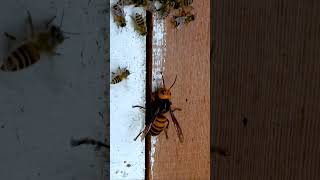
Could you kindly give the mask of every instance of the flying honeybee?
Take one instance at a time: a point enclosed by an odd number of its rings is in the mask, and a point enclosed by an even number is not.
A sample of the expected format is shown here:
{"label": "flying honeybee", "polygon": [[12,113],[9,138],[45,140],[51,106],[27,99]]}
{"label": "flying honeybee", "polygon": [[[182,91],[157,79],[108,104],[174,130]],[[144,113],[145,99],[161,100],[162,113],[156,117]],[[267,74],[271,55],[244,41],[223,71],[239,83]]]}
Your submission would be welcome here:
{"label": "flying honeybee", "polygon": [[147,28],[145,18],[143,18],[142,14],[136,13],[134,17],[130,16],[133,18],[135,26],[135,30],[141,35],[143,36],[147,35]]}
{"label": "flying honeybee", "polygon": [[[9,54],[0,67],[2,71],[12,72],[24,69],[34,64],[40,60],[40,53],[46,53],[50,55],[61,55],[55,51],[58,45],[62,44],[67,37],[64,36],[64,32],[61,29],[62,22],[63,18],[62,14],[61,22],[59,27],[51,24],[53,20],[54,20],[56,16],[50,19],[46,24],[46,30],[44,31],[35,32],[34,29],[31,16],[29,11],[27,11],[28,17],[28,23],[30,27],[31,32],[31,36],[27,38],[27,40],[23,42],[15,49]],[[16,38],[8,33],[5,33],[6,37],[14,41]]]}
{"label": "flying honeybee", "polygon": [[[141,140],[141,142],[150,131],[151,136],[155,136],[159,135],[163,130],[165,132],[166,136],[168,139],[167,130],[169,126],[169,121],[165,116],[166,113],[169,112],[172,120],[176,129],[177,134],[180,142],[183,142],[184,140],[183,134],[179,124],[173,112],[177,110],[181,111],[181,109],[179,108],[172,108],[171,105],[171,92],[170,90],[174,85],[176,81],[177,75],[173,83],[168,90],[165,86],[164,80],[162,75],[163,84],[163,87],[156,90],[153,94],[150,110],[150,114],[147,114],[147,122],[146,126],[143,131],[140,132],[134,140],[136,140],[141,134],[142,132]],[[133,106],[134,108],[137,107],[145,109],[144,107],[140,106]]]}
{"label": "flying honeybee", "polygon": [[180,29],[182,28],[182,26],[187,24],[190,23],[190,22],[195,20],[195,15],[189,12],[185,13],[187,12],[182,11],[179,15],[176,15],[172,16],[171,22],[175,28]]}
{"label": "flying honeybee", "polygon": [[116,3],[116,4],[112,6],[112,12],[114,19],[115,23],[120,27],[125,27],[126,25],[125,14],[123,8],[123,6],[119,4],[121,3],[120,2]]}
{"label": "flying honeybee", "polygon": [[130,72],[127,68],[120,69],[120,67],[119,67],[117,72],[116,73],[112,73],[112,77],[111,84],[116,84],[127,78],[131,73]]}

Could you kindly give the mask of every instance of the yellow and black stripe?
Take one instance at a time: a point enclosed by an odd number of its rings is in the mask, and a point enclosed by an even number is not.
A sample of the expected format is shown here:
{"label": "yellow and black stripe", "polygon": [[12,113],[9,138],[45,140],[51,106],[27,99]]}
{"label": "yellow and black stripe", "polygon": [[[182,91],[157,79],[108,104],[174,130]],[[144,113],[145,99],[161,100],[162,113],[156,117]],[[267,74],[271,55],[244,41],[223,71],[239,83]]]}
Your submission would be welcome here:
{"label": "yellow and black stripe", "polygon": [[112,80],[111,83],[112,84],[116,84],[122,81],[122,79],[120,75],[115,76]]}
{"label": "yellow and black stripe", "polygon": [[120,73],[114,77],[112,79],[111,84],[116,84],[120,82],[124,79],[128,77],[130,75],[130,71],[126,69],[126,70]]}
{"label": "yellow and black stripe", "polygon": [[23,44],[15,50],[12,52],[10,54],[7,58],[3,63],[0,68],[3,71],[12,72],[21,70],[26,68],[40,60],[40,54],[38,50],[30,43],[26,43],[28,44]]}
{"label": "yellow and black stripe", "polygon": [[180,3],[181,6],[183,7],[190,6],[193,2],[193,0],[181,0]]}
{"label": "yellow and black stripe", "polygon": [[140,35],[146,35],[147,33],[146,23],[142,15],[138,13],[137,12],[135,16],[135,20],[139,33],[140,31]]}
{"label": "yellow and black stripe", "polygon": [[169,123],[167,118],[161,114],[157,116],[153,123],[151,127],[150,132],[152,136],[156,136],[160,134],[166,127],[168,123]]}

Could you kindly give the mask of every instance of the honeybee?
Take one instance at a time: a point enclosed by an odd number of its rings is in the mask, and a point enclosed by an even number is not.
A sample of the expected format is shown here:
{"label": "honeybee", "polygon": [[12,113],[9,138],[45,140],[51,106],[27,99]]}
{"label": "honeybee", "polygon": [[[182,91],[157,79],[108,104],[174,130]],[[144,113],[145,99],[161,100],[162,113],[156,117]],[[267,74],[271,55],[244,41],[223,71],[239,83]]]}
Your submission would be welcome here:
{"label": "honeybee", "polygon": [[177,0],[164,0],[160,1],[162,5],[160,9],[158,10],[157,11],[161,19],[163,19],[169,16],[172,11],[177,9],[181,8],[180,2]]}
{"label": "honeybee", "polygon": [[135,26],[135,30],[141,35],[143,36],[147,35],[147,28],[145,18],[143,18],[142,14],[136,13],[134,17],[131,16],[134,21]]}
{"label": "honeybee", "polygon": [[133,0],[133,1],[135,5],[135,7],[144,6],[146,6],[148,4],[148,0]]}
{"label": "honeybee", "polygon": [[164,19],[169,16],[169,15],[171,11],[171,7],[167,4],[162,4],[161,8],[158,10],[157,11],[160,18],[160,19]]}
{"label": "honeybee", "polygon": [[167,0],[164,2],[174,9],[177,9],[181,7],[179,0]]}
{"label": "honeybee", "polygon": [[[27,10],[28,18],[28,23],[30,27],[31,33],[30,37],[25,41],[21,43],[18,47],[11,52],[3,62],[0,67],[1,71],[12,72],[24,69],[34,64],[40,60],[40,54],[45,53],[51,55],[61,55],[55,51],[58,45],[62,44],[67,37],[64,36],[64,32],[61,29],[62,22],[63,18],[63,14],[62,17],[61,22],[59,27],[51,24],[56,17],[51,18],[46,24],[46,30],[44,31],[35,32],[33,27],[31,14]],[[4,33],[6,37],[11,40],[15,40],[16,38],[8,33]]]}
{"label": "honeybee", "polygon": [[114,20],[118,27],[125,27],[126,25],[125,15],[122,5],[121,6],[119,2],[117,3],[116,4],[112,6],[112,12],[114,19]]}
{"label": "honeybee", "polygon": [[119,0],[118,3],[119,4],[124,5],[122,6],[127,6],[134,5],[135,4],[135,0]]}
{"label": "honeybee", "polygon": [[195,15],[189,12],[185,13],[187,12],[182,11],[179,15],[176,15],[172,16],[171,22],[175,28],[180,29],[181,29],[182,26],[187,24],[190,23],[190,22],[195,20]]}
{"label": "honeybee", "polygon": [[125,79],[131,74],[129,70],[126,68],[120,69],[122,68],[118,67],[118,71],[116,73],[112,73],[112,77],[111,84],[116,84],[120,82]]}
{"label": "honeybee", "polygon": [[153,1],[145,0],[134,0],[135,2],[135,7],[143,7],[144,10],[151,12],[151,13],[156,12],[156,7]]}
{"label": "honeybee", "polygon": [[193,2],[193,0],[180,0],[179,4],[180,2],[180,7],[184,7],[191,6],[191,5]]}
{"label": "honeybee", "polygon": [[96,150],[98,150],[102,147],[106,148],[110,148],[110,146],[105,144],[105,143],[89,138],[82,138],[78,140],[76,140],[72,138],[71,139],[70,143],[72,147],[80,146],[81,145],[85,144],[94,145],[96,146]]}
{"label": "honeybee", "polygon": [[[165,86],[164,80],[162,75],[163,84],[163,87],[156,90],[152,98],[150,114],[147,114],[147,122],[146,126],[143,131],[142,131],[138,134],[134,140],[136,140],[141,134],[142,132],[141,140],[141,142],[150,131],[151,136],[155,136],[159,135],[163,130],[165,132],[166,136],[168,139],[167,130],[169,126],[169,121],[165,116],[166,113],[169,112],[172,120],[174,124],[180,143],[181,142],[185,141],[184,140],[183,134],[179,124],[173,112],[177,110],[181,111],[181,109],[179,108],[172,108],[171,105],[172,105],[171,98],[171,92],[170,90],[174,85],[176,81],[177,75],[173,83],[168,90]],[[144,107],[140,106],[133,106],[133,108],[139,107],[145,109]]]}

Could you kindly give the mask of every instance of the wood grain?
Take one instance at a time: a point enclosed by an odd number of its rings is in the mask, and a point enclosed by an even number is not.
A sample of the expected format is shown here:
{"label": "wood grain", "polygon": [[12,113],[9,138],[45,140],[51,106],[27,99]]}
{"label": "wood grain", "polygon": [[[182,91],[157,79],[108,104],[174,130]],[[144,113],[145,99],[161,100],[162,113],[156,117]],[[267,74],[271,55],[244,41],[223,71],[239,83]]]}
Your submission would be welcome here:
{"label": "wood grain", "polygon": [[[320,155],[319,133],[320,123],[319,119],[320,113],[320,86],[320,20],[319,1],[275,0],[264,1],[260,0],[239,1],[223,0],[214,0],[214,39],[213,93],[213,135],[212,144],[229,149],[230,156],[225,158],[215,154],[212,169],[213,179],[234,180],[278,179],[285,180],[320,179]],[[247,126],[243,124],[243,118],[247,118]]]}
{"label": "wood grain", "polygon": [[172,179],[181,179],[185,180],[194,179],[201,180],[210,178],[210,56],[210,46],[209,41],[210,35],[209,26],[210,19],[209,15],[210,9],[209,0],[203,0],[201,1],[194,1],[193,5],[197,14],[196,20],[178,31],[174,29],[167,23],[166,56],[164,76],[167,84],[172,84],[176,74],[178,76],[177,81],[172,90],[173,95],[172,104],[183,109],[180,113],[178,110],[175,114],[182,128],[185,138],[185,143],[179,143],[177,135],[175,131],[174,124],[170,120],[169,134],[169,139],[167,140],[164,133],[159,136],[154,158],[153,180]]}

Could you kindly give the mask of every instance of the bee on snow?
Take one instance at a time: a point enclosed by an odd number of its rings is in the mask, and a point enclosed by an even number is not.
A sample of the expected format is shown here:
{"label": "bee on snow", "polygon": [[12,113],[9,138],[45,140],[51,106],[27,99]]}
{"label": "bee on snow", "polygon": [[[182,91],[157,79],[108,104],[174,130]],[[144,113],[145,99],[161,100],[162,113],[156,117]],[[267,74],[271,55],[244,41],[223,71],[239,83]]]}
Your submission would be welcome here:
{"label": "bee on snow", "polygon": [[[42,53],[46,53],[50,55],[60,55],[55,51],[58,45],[62,44],[67,37],[65,37],[61,28],[63,18],[63,14],[62,17],[61,22],[59,27],[51,24],[56,17],[51,18],[46,24],[46,30],[44,31],[35,32],[34,29],[31,16],[29,11],[27,11],[28,17],[28,23],[30,28],[31,34],[26,41],[21,43],[18,47],[11,52],[3,62],[0,68],[2,71],[11,72],[18,71],[26,68],[36,63],[40,60],[40,56]],[[15,40],[16,38],[8,33],[5,33],[5,36],[11,40]]]}
{"label": "bee on snow", "polygon": [[111,84],[115,84],[119,83],[123,80],[125,79],[131,74],[129,70],[126,68],[121,69],[119,66],[118,69],[116,73],[112,72],[112,77]]}
{"label": "bee on snow", "polygon": [[160,1],[161,5],[161,8],[157,10],[158,13],[160,17],[160,19],[163,19],[169,16],[173,11],[180,10],[184,10],[189,9],[187,10],[191,10],[194,8],[190,5],[193,3],[193,0],[162,0]]}
{"label": "bee on snow", "polygon": [[126,25],[125,14],[123,8],[123,6],[119,4],[121,3],[120,2],[116,3],[116,4],[112,6],[112,12],[114,19],[114,20],[118,27],[125,27]]}
{"label": "bee on snow", "polygon": [[[169,112],[173,123],[174,125],[180,142],[183,142],[184,140],[183,134],[179,124],[173,112],[177,110],[181,111],[181,109],[179,108],[172,108],[171,97],[171,93],[170,89],[172,88],[176,81],[177,75],[173,83],[168,90],[165,86],[164,80],[162,75],[163,84],[163,88],[158,88],[155,93],[153,93],[151,105],[150,114],[147,114],[148,119],[145,127],[143,131],[140,132],[134,140],[136,140],[141,134],[142,132],[141,140],[141,142],[150,131],[151,136],[155,136],[159,135],[163,130],[165,132],[166,136],[167,140],[168,139],[167,130],[169,126],[169,121],[165,116],[165,114]],[[137,107],[145,109],[145,107],[139,106],[133,106],[133,108]]]}
{"label": "bee on snow", "polygon": [[134,21],[135,29],[139,34],[143,36],[147,35],[147,28],[145,18],[141,15],[143,14],[136,13],[134,17],[131,16]]}
{"label": "bee on snow", "polygon": [[118,3],[122,4],[124,6],[129,6],[133,5],[133,7],[141,7],[145,10],[151,12],[155,12],[156,8],[153,1],[147,0],[119,0]]}

